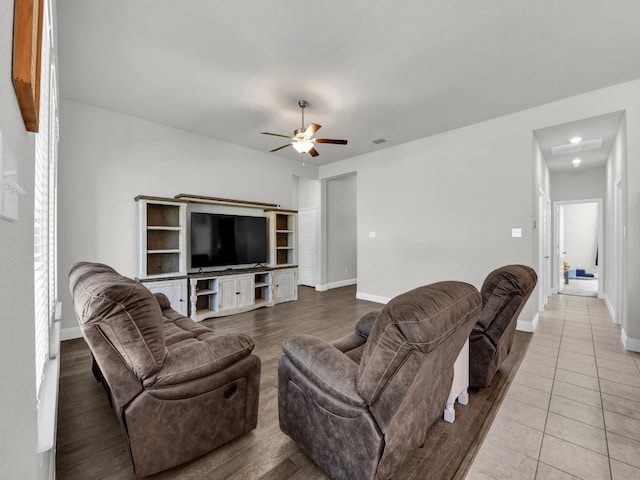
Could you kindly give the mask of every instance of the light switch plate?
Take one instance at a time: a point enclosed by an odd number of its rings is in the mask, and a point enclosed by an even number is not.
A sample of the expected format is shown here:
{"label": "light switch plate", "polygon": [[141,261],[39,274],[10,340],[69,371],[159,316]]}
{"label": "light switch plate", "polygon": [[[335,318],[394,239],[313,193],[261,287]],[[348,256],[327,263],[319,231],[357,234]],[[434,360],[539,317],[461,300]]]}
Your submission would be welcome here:
{"label": "light switch plate", "polygon": [[18,219],[18,194],[23,194],[26,192],[18,185],[18,164],[17,159],[13,152],[3,140],[2,132],[0,132],[0,219],[14,221]]}

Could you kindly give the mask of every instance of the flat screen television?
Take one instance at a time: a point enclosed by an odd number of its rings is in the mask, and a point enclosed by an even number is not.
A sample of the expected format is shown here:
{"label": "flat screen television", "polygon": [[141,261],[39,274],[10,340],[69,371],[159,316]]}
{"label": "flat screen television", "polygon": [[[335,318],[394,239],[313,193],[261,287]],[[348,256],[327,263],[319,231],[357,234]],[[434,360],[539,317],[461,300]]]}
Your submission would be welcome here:
{"label": "flat screen television", "polygon": [[190,248],[191,268],[196,269],[225,266],[248,265],[256,265],[267,261],[267,228],[266,217],[257,217],[195,212],[191,212],[190,223]]}

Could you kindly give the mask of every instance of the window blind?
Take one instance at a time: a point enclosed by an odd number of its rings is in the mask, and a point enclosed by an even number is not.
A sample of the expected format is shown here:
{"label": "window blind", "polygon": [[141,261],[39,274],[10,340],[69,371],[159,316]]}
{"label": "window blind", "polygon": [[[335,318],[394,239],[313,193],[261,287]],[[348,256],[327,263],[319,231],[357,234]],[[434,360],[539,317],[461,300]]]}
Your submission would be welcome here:
{"label": "window blind", "polygon": [[56,292],[55,210],[56,186],[56,145],[52,133],[51,122],[57,117],[50,107],[56,106],[51,94],[55,97],[55,85],[52,81],[56,74],[51,75],[51,34],[49,8],[44,8],[41,62],[39,129],[35,139],[34,218],[34,290],[36,391],[39,396],[46,363],[49,357],[49,330],[55,310]]}

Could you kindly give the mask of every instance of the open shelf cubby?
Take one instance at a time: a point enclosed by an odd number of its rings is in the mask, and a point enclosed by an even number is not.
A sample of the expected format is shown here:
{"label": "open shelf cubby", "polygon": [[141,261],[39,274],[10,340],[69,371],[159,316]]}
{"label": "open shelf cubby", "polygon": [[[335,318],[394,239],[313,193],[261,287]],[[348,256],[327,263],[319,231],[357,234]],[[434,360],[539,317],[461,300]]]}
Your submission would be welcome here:
{"label": "open shelf cubby", "polygon": [[185,249],[185,229],[186,207],[184,202],[168,201],[152,197],[141,197],[136,197],[139,210],[139,232],[138,236],[139,248],[139,254],[138,277],[143,279],[148,278],[168,277],[186,274]]}
{"label": "open shelf cubby", "polygon": [[270,243],[269,264],[273,266],[284,266],[295,265],[297,262],[297,241],[296,237],[297,219],[297,212],[291,211],[274,210],[267,212],[270,224]]}

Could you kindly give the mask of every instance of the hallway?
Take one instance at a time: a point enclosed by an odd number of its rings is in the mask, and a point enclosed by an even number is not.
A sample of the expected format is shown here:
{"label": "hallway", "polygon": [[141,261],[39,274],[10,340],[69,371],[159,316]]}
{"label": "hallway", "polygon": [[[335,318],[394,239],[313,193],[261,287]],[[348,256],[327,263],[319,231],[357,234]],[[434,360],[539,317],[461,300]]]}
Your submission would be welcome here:
{"label": "hallway", "polygon": [[593,279],[569,279],[567,284],[563,284],[559,293],[563,295],[569,295],[591,297],[597,297],[598,293],[598,278]]}
{"label": "hallway", "polygon": [[541,317],[518,372],[467,476],[466,480],[549,479],[619,480],[640,478],[640,354],[626,351],[621,344],[619,327],[613,323],[604,301],[594,298],[565,295],[553,295]]}

